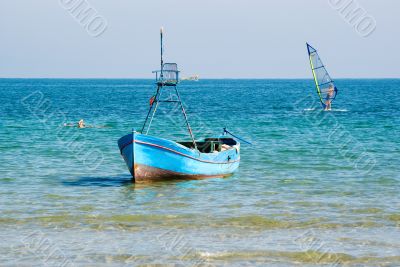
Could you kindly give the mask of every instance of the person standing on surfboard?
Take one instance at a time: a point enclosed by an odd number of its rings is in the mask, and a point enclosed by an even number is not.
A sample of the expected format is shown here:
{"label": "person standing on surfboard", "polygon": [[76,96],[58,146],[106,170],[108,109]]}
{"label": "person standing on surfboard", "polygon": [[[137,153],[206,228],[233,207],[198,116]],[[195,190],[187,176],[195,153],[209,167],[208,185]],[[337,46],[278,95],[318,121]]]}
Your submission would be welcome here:
{"label": "person standing on surfboard", "polygon": [[325,100],[326,100],[325,103],[325,109],[326,111],[330,111],[331,109],[331,101],[333,98],[335,90],[333,85],[331,84],[330,84]]}

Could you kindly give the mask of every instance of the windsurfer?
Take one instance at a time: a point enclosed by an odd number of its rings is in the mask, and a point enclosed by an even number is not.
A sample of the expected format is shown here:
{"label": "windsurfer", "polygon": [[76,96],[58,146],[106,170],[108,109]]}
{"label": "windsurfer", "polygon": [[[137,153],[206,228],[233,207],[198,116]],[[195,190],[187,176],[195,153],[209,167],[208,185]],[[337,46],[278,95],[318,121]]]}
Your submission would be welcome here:
{"label": "windsurfer", "polygon": [[327,111],[331,110],[331,102],[333,98],[334,94],[334,87],[331,83],[330,85],[325,99],[326,100],[325,103],[325,110]]}

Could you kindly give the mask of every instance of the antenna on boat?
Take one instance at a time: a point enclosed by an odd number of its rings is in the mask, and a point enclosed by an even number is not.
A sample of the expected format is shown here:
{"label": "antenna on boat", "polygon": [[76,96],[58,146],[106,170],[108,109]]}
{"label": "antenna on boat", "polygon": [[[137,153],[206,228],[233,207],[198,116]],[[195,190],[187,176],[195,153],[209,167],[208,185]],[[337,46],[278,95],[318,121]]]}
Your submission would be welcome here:
{"label": "antenna on boat", "polygon": [[[160,30],[161,60],[161,70],[152,72],[156,74],[156,79],[157,89],[156,94],[151,98],[149,110],[141,131],[142,134],[148,134],[150,128],[160,102],[175,103],[179,104],[184,117],[189,134],[192,140],[194,149],[198,150],[194,135],[190,126],[186,112],[181,100],[177,86],[179,82],[179,72],[178,67],[176,63],[164,63],[163,58],[163,35],[164,31],[162,26]],[[176,96],[176,100],[170,99],[161,99],[162,92],[164,87],[168,88],[172,88]]]}
{"label": "antenna on boat", "polygon": [[251,142],[247,141],[239,136],[230,132],[225,126],[223,129],[223,135],[224,135],[228,134],[237,139],[250,145],[254,145]]}
{"label": "antenna on boat", "polygon": [[160,78],[163,78],[163,37],[164,29],[162,26],[160,29],[160,42],[161,52],[160,50],[161,54],[161,61],[160,70],[161,70],[160,74]]}

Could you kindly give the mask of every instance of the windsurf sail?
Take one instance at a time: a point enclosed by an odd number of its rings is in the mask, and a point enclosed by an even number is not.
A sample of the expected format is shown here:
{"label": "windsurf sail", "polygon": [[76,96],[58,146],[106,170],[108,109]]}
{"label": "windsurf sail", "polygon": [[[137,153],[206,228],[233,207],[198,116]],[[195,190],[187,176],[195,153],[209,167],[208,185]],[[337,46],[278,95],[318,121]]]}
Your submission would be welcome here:
{"label": "windsurf sail", "polygon": [[316,86],[317,92],[323,108],[326,108],[327,104],[331,104],[334,99],[336,98],[338,91],[337,87],[336,87],[334,82],[331,78],[320,58],[316,49],[315,49],[307,43],[307,48],[309,56],[311,68]]}

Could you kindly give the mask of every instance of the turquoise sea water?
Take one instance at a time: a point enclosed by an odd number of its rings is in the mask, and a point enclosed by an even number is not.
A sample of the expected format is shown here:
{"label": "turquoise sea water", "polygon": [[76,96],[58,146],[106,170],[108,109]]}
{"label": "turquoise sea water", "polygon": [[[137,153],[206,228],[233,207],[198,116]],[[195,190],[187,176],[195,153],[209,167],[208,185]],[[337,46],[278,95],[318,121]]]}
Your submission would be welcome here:
{"label": "turquoise sea water", "polygon": [[[164,264],[180,266],[318,266],[391,266],[400,265],[400,185],[400,140],[399,136],[400,98],[400,80],[340,80],[336,83],[340,91],[332,112],[322,112],[318,103],[312,80],[206,80],[182,83],[180,89],[195,135],[199,138],[219,134],[224,127],[253,142],[252,146],[243,144],[241,165],[237,173],[230,178],[189,181],[175,181],[146,185],[134,185],[116,146],[118,138],[134,129],[141,129],[154,88],[152,80],[23,80],[1,79],[0,84],[0,266],[132,266]],[[160,109],[150,134],[179,139],[187,138],[183,122],[176,110],[170,111],[165,106]],[[63,127],[63,123],[73,123],[82,118],[95,128],[82,129]]]}

